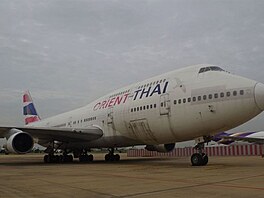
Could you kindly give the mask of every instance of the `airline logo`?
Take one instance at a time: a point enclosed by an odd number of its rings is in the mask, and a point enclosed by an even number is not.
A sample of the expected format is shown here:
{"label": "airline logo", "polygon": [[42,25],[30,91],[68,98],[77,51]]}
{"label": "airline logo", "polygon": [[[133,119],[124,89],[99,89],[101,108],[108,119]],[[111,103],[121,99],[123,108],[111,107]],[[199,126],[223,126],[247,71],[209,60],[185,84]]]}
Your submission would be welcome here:
{"label": "airline logo", "polygon": [[107,100],[101,101],[103,102],[98,102],[94,107],[94,111],[99,110],[97,109],[102,109],[112,107],[116,105],[120,105],[122,103],[126,103],[129,93],[128,93],[114,97],[112,97]]}
{"label": "airline logo", "polygon": [[23,110],[23,114],[26,115],[37,115],[37,113],[33,104],[34,103],[30,103],[26,106],[24,106]]}
{"label": "airline logo", "polygon": [[[153,87],[150,86],[146,88],[140,89],[136,89],[138,90],[134,91],[133,98],[133,100],[139,100],[144,98],[151,97],[154,95],[160,95],[166,93],[167,91],[168,86],[169,82],[165,82],[163,86],[161,83],[160,83]],[[93,109],[94,111],[107,108],[114,107],[112,106],[123,104],[127,102],[128,97],[130,94],[131,93],[126,93],[114,97],[110,97],[110,98],[97,103],[94,107]]]}
{"label": "airline logo", "polygon": [[168,82],[167,82],[162,86],[161,84],[157,84],[153,89],[151,86],[147,88],[141,89],[139,89],[134,92],[134,96],[133,100],[141,99],[145,97],[145,98],[153,96],[153,95],[158,94],[158,95],[166,93],[168,85]]}
{"label": "airline logo", "polygon": [[31,97],[29,93],[30,92],[26,92],[23,96],[23,114],[25,117],[25,123],[26,125],[33,122],[40,121],[40,119],[35,108]]}

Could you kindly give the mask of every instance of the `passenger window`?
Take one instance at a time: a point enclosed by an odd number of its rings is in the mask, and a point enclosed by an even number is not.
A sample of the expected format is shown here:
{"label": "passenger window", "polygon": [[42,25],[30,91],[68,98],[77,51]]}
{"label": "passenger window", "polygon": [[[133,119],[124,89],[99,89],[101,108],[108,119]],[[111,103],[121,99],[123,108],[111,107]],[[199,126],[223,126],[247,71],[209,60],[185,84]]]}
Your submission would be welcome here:
{"label": "passenger window", "polygon": [[134,108],[134,112],[136,112],[136,108]]}
{"label": "passenger window", "polygon": [[176,105],[177,104],[177,100],[174,100],[174,104]]}
{"label": "passenger window", "polygon": [[133,112],[133,109],[131,109],[131,112]]}
{"label": "passenger window", "polygon": [[147,107],[143,106],[143,110],[147,109],[145,108]]}
{"label": "passenger window", "polygon": [[233,91],[233,95],[236,96],[237,96],[237,91]]}
{"label": "passenger window", "polygon": [[181,99],[179,99],[178,102],[178,104],[181,104]]}
{"label": "passenger window", "polygon": [[226,93],[227,97],[230,97],[232,95],[230,94],[232,93],[228,92]]}
{"label": "passenger window", "polygon": [[224,93],[221,93],[220,96],[222,99],[224,97]]}
{"label": "passenger window", "polygon": [[193,97],[193,102],[197,101],[196,100],[196,97]]}
{"label": "passenger window", "polygon": [[240,90],[240,95],[244,95],[244,90]]}
{"label": "passenger window", "polygon": [[137,111],[139,111],[139,107],[137,107]]}
{"label": "passenger window", "polygon": [[161,102],[161,107],[163,107],[163,102]]}
{"label": "passenger window", "polygon": [[151,110],[152,108],[152,103],[150,106]]}
{"label": "passenger window", "polygon": [[186,99],[184,97],[183,102],[184,103],[186,103]]}
{"label": "passenger window", "polygon": [[213,98],[211,93],[210,95],[209,93],[209,99],[212,99]]}
{"label": "passenger window", "polygon": [[[149,109],[149,105],[147,105],[146,108]],[[162,104],[162,103],[161,102],[161,104]]]}
{"label": "passenger window", "polygon": [[142,111],[142,105],[140,108],[140,111]]}
{"label": "passenger window", "polygon": [[217,99],[218,97],[218,93],[216,93],[213,95],[215,96],[213,97]]}
{"label": "passenger window", "polygon": [[156,108],[156,104],[154,104],[154,108]]}
{"label": "passenger window", "polygon": [[201,96],[198,96],[198,101],[201,101]]}
{"label": "passenger window", "polygon": [[189,102],[191,102],[191,98],[189,96],[188,101]]}
{"label": "passenger window", "polygon": [[203,98],[203,100],[206,100],[207,99],[207,95],[204,95]]}

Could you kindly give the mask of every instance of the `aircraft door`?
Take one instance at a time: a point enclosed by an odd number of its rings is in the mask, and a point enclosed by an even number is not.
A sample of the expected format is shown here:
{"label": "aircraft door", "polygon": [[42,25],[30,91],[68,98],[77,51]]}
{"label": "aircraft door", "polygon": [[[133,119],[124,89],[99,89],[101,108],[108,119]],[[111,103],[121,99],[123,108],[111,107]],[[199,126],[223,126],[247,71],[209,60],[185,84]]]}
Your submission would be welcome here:
{"label": "aircraft door", "polygon": [[107,116],[107,124],[113,124],[113,118],[114,120],[113,113],[113,107],[112,107],[108,109]]}
{"label": "aircraft door", "polygon": [[167,93],[160,96],[160,115],[169,115],[171,107],[170,108],[170,103],[169,94]]}
{"label": "aircraft door", "polygon": [[154,144],[152,143],[154,142],[158,142],[155,136],[151,130],[149,126],[148,121],[145,119],[142,119],[138,120],[130,121],[130,123],[129,123],[132,134],[131,135],[140,140],[142,140],[146,143]]}

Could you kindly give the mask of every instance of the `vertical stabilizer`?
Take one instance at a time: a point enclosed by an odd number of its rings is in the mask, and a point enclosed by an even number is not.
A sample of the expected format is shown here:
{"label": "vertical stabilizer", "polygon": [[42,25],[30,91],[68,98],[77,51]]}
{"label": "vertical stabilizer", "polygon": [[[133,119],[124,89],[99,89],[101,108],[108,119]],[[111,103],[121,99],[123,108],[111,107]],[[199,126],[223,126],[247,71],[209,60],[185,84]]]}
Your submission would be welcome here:
{"label": "vertical stabilizer", "polygon": [[33,101],[30,95],[29,91],[26,91],[23,96],[23,114],[25,118],[25,123],[26,125],[34,122],[40,121],[40,117],[38,116],[37,112],[33,103]]}

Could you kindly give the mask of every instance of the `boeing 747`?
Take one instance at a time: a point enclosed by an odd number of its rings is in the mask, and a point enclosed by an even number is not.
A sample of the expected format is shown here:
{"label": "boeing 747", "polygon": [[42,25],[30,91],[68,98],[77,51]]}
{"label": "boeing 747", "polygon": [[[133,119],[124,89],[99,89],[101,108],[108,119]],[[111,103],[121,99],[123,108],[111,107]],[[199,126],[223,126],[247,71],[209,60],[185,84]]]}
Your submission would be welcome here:
{"label": "boeing 747", "polygon": [[[89,153],[92,148],[109,148],[109,153],[105,155],[105,161],[120,161],[120,156],[114,153],[115,148],[139,145],[146,145],[146,149],[161,152],[169,152],[174,149],[175,143],[190,140],[196,140],[195,148],[197,152],[191,156],[191,163],[195,166],[205,166],[208,162],[208,157],[204,150],[204,144],[212,140],[214,135],[241,125],[261,113],[264,109],[264,84],[239,76],[231,74],[218,66],[203,64],[183,68],[142,81],[117,90],[98,99],[84,107],[46,119],[40,119],[28,91],[23,96],[24,107],[25,127],[12,127],[0,126],[0,137],[7,138],[6,150],[11,153],[24,154],[31,151],[35,142],[47,148],[45,151],[44,162],[70,162],[77,157],[81,162],[93,160],[93,156]],[[64,150],[62,155],[55,154],[57,149]]]}

